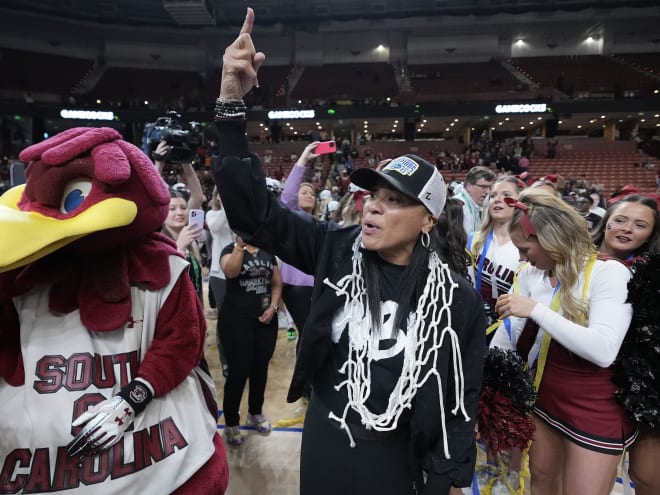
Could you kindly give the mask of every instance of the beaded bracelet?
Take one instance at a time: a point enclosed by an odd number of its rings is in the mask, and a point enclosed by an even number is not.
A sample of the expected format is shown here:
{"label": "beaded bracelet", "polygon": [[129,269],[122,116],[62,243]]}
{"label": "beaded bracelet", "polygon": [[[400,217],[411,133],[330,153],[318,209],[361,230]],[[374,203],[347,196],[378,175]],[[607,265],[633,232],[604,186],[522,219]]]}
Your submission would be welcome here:
{"label": "beaded bracelet", "polygon": [[216,100],[215,111],[215,120],[223,120],[246,119],[247,107],[242,99],[235,99],[227,100],[219,98]]}

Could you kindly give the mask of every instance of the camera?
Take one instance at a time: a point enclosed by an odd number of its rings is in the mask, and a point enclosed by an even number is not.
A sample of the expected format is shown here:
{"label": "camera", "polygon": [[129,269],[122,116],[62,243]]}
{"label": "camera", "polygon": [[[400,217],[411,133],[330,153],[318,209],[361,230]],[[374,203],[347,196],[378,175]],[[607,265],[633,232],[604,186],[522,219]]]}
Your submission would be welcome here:
{"label": "camera", "polygon": [[[166,116],[158,118],[155,122],[146,124],[144,130],[142,140],[142,149],[145,154],[151,158],[165,161],[169,163],[178,164],[192,161],[195,149],[201,144],[202,138],[201,126],[198,122],[181,123],[181,115],[174,111],[168,111]],[[168,153],[163,157],[154,157],[154,151],[160,141],[165,141],[169,147]]]}

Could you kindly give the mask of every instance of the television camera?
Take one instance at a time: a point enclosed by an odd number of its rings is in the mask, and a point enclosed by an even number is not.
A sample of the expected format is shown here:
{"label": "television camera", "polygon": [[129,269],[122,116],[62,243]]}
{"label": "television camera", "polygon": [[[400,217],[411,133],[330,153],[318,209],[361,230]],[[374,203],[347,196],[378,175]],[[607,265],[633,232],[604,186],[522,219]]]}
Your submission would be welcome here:
{"label": "television camera", "polygon": [[[185,123],[181,122],[181,115],[174,111],[168,111],[166,116],[158,118],[155,122],[146,124],[144,130],[142,140],[142,149],[144,153],[152,159],[165,161],[167,163],[178,164],[192,161],[195,150],[201,144],[202,138],[202,129],[200,124],[196,122]],[[164,141],[169,145],[169,150],[165,156],[154,156],[154,151],[161,140]]]}

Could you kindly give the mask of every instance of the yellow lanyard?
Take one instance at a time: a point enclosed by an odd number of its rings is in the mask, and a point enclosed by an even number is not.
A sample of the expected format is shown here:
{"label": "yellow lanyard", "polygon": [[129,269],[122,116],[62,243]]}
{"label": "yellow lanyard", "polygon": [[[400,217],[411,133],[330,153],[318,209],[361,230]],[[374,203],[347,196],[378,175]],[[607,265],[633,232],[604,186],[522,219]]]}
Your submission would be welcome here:
{"label": "yellow lanyard", "polygon": [[[534,382],[534,387],[538,392],[540,385],[547,359],[551,338],[549,333],[545,332],[542,340]],[[596,261],[596,256],[592,256],[587,263],[585,270],[585,278],[582,293],[582,303],[586,301],[589,283],[590,281],[591,273]],[[554,295],[551,302],[550,309],[555,312],[559,312],[559,308],[560,304],[559,299],[559,290],[557,290]],[[582,316],[580,323],[582,326],[585,322]]]}

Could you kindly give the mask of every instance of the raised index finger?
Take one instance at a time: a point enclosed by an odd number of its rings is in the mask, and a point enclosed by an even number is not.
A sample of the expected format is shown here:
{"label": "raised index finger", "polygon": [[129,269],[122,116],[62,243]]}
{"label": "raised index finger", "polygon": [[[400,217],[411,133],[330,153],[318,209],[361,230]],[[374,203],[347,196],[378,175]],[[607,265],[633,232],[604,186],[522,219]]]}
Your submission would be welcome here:
{"label": "raised index finger", "polygon": [[246,19],[245,17],[244,23],[239,34],[245,34],[243,33],[251,34],[251,31],[253,27],[254,17],[254,12],[252,8],[248,7],[247,10]]}

